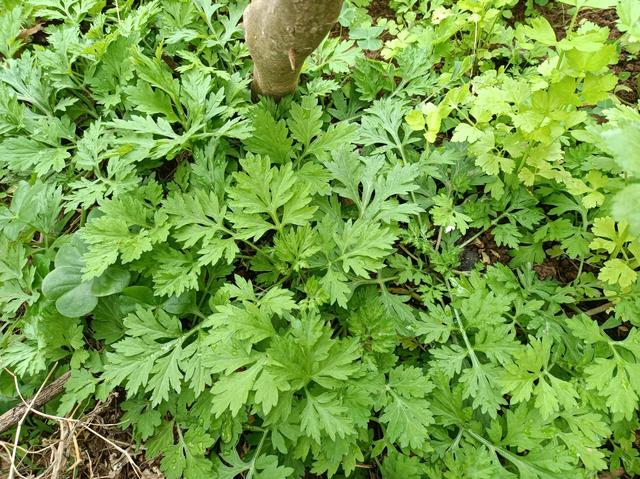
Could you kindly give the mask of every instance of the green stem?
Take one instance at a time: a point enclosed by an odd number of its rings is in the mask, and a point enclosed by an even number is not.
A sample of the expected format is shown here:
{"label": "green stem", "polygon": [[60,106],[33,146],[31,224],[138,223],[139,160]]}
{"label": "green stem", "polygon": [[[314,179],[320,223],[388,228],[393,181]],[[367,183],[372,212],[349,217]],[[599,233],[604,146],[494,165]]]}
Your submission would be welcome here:
{"label": "green stem", "polygon": [[482,367],[469,340],[465,329],[459,316],[458,312],[455,308],[451,308],[453,309],[456,321],[466,347],[468,351],[469,356],[474,367]]}
{"label": "green stem", "polygon": [[80,227],[84,227],[86,220],[87,212],[85,208],[81,208],[80,217]]}
{"label": "green stem", "polygon": [[364,285],[369,285],[373,284],[382,285],[385,283],[397,280],[398,279],[397,275],[392,277],[381,278],[371,279],[365,279],[355,280],[353,281],[354,287],[356,287]]}
{"label": "green stem", "polygon": [[198,309],[199,311],[203,305],[205,300],[210,294],[208,293],[212,285],[216,278],[216,276],[212,274],[207,278],[207,280],[205,286],[205,287],[202,291],[202,296],[200,300],[197,305]]}
{"label": "green stem", "polygon": [[255,250],[261,253],[266,255],[262,248],[261,248],[254,243],[248,240],[237,238],[236,233],[231,230],[221,225],[219,225],[220,231],[221,231],[227,234],[237,241],[240,241],[246,244]]}
{"label": "green stem", "polygon": [[567,31],[568,35],[569,33],[573,33],[573,30],[575,26],[580,9],[580,7],[576,6],[575,10],[573,15],[569,26]]}
{"label": "green stem", "polygon": [[522,461],[520,457],[507,450],[495,445],[480,435],[468,429],[461,428],[466,434],[509,461],[520,470],[523,468],[528,469],[532,469],[538,472],[541,477],[548,475],[549,471],[534,464]]}
{"label": "green stem", "polygon": [[[399,151],[403,166],[406,166],[408,163],[404,149],[404,146],[396,132],[393,136],[394,142],[395,140],[396,145],[395,145],[398,150]],[[423,227],[422,218],[418,212],[417,218],[419,227],[422,233]],[[414,192],[410,191],[410,196],[413,203],[417,204]]]}
{"label": "green stem", "polygon": [[253,475],[255,471],[255,464],[258,457],[264,444],[264,442],[266,438],[267,431],[264,431],[264,432],[258,445],[255,453],[253,457],[249,466],[247,476],[246,474],[245,479],[252,479]]}
{"label": "green stem", "polygon": [[510,213],[510,210],[508,210],[503,213],[494,219],[486,229],[483,229],[477,233],[458,246],[463,249],[491,228],[497,225],[498,222]]}

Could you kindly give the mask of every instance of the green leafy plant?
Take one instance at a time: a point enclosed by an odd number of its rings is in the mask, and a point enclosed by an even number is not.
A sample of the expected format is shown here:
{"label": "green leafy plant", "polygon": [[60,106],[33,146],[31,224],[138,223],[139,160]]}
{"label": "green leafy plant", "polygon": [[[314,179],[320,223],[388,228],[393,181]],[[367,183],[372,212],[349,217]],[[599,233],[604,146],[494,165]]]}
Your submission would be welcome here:
{"label": "green leafy plant", "polygon": [[[246,2],[228,0],[158,1],[0,0],[0,414],[19,405],[56,377],[66,380],[64,390],[19,424],[0,434],[20,475],[48,474],[39,445],[57,437],[55,415],[75,420],[106,413],[112,426],[85,423],[106,440],[115,429],[134,463],[157,466],[169,479],[346,477],[396,479],[636,477],[640,472],[637,444],[640,372],[640,246],[639,189],[640,112],[628,86],[638,41],[636,1],[566,2],[567,22],[529,7],[520,17],[513,0],[346,2],[337,26],[305,63],[298,92],[277,102],[250,96],[251,66],[240,23]],[[599,23],[598,8],[616,8],[618,20]],[[77,463],[77,474],[90,473],[87,464]]]}
{"label": "green leafy plant", "polygon": [[92,312],[97,305],[99,297],[106,297],[120,292],[128,285],[130,278],[130,272],[123,268],[113,266],[108,268],[100,277],[87,281],[83,281],[82,276],[84,265],[82,258],[86,250],[82,242],[75,238],[73,242],[62,246],[56,255],[54,263],[55,268],[42,281],[42,292],[46,298],[55,301],[56,308],[60,314],[69,317],[80,317],[85,316]]}

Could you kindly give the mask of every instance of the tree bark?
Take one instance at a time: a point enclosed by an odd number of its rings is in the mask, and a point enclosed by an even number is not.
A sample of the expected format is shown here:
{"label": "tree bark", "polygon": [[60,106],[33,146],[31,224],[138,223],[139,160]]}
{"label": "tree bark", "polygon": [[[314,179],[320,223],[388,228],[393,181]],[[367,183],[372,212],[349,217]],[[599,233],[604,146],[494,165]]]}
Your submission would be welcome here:
{"label": "tree bark", "polygon": [[297,86],[300,72],[305,60],[318,46],[336,22],[340,12],[343,0],[252,0],[244,12],[245,39],[254,62],[254,77],[252,88],[255,94],[278,98],[294,92]]}

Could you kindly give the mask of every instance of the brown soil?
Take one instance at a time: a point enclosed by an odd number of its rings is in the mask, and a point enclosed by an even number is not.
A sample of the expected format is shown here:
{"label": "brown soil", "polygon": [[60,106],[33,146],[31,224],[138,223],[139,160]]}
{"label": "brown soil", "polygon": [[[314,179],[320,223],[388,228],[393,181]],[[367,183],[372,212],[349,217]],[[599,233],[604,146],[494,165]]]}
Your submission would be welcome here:
{"label": "brown soil", "polygon": [[[390,8],[388,0],[373,0],[368,8],[368,12],[374,24],[376,23],[376,20],[381,18],[391,20],[395,19],[395,12]],[[328,35],[333,38],[339,37],[343,40],[349,40],[349,32],[348,28],[343,27],[338,23],[336,23]],[[382,41],[384,42],[393,38],[388,32],[384,31],[381,37]],[[369,58],[380,59],[376,52],[371,52],[367,51],[366,54]]]}
{"label": "brown soil", "polygon": [[[372,19],[374,24],[379,19],[395,20],[395,11],[390,8],[388,0],[374,0],[370,5],[368,11]],[[395,38],[386,30],[382,32],[380,39],[385,43],[390,40]]]}
{"label": "brown soil", "polygon": [[[372,19],[372,23],[375,24],[377,19],[386,19],[391,20],[395,19],[395,12],[390,8],[388,0],[373,0],[368,9],[368,13]],[[336,23],[330,32],[328,37],[335,38],[339,38],[343,40],[349,40],[349,29],[340,25],[339,23]],[[379,51],[373,51],[365,50],[364,53],[367,58],[374,60],[382,60],[382,58]],[[386,30],[381,33],[380,39],[385,42],[394,38]]]}
{"label": "brown soil", "polygon": [[565,37],[566,31],[570,23],[571,17],[569,10],[570,7],[561,3],[552,2],[542,7],[538,6],[537,9],[550,23],[556,35],[557,40]]}
{"label": "brown soil", "polygon": [[389,5],[389,0],[373,0],[369,6],[368,9],[369,14],[374,20],[380,18],[385,18],[391,20],[395,19],[395,13],[393,9]]}
{"label": "brown soil", "polygon": [[496,243],[491,231],[487,231],[469,245],[468,249],[473,251],[464,255],[473,257],[474,253],[480,261],[487,265],[498,263],[508,264],[512,259],[509,253],[509,248],[505,246],[498,246]]}
{"label": "brown soil", "polygon": [[630,90],[620,90],[616,93],[619,98],[628,103],[635,104],[638,100],[640,96],[639,86],[640,78],[640,57],[634,58],[625,52],[622,52],[619,63],[612,66],[612,70],[618,75],[626,71],[630,77],[619,82],[619,85],[624,86]]}
{"label": "brown soil", "polygon": [[610,29],[609,38],[610,40],[614,40],[620,37],[622,34],[616,27],[616,23],[618,18],[615,9],[596,9],[584,8],[578,15],[577,26],[586,21],[589,21],[602,27],[606,27]]}
{"label": "brown soil", "polygon": [[617,479],[622,478],[622,479],[631,477],[626,474],[623,468],[618,468],[610,472],[599,473],[598,478],[600,479]]}
{"label": "brown soil", "polygon": [[[537,8],[540,13],[548,20],[555,32],[558,39],[562,39],[566,36],[566,32],[571,22],[572,15],[570,6],[562,3],[550,3],[545,6]],[[583,8],[577,16],[576,28],[580,26],[583,22],[589,21],[603,27],[608,27],[610,31],[609,38],[613,40],[621,36],[621,32],[617,30],[616,26],[617,17],[615,9],[601,9]]]}
{"label": "brown soil", "polygon": [[330,39],[331,38],[339,38],[344,41],[349,40],[349,29],[340,25],[341,24],[337,22],[332,29],[329,34]]}
{"label": "brown soil", "polygon": [[524,21],[526,12],[527,0],[519,0],[517,4],[513,7],[511,11],[513,15],[509,23],[513,27],[515,23],[519,23]]}
{"label": "brown soil", "polygon": [[534,265],[533,268],[541,280],[550,279],[556,280],[562,284],[567,284],[572,282],[577,276],[578,272],[578,268],[575,263],[566,257],[559,257],[555,258],[546,258],[542,264]]}
{"label": "brown soil", "polygon": [[364,50],[364,53],[366,57],[372,60],[380,61],[384,60],[380,53],[380,51]]}

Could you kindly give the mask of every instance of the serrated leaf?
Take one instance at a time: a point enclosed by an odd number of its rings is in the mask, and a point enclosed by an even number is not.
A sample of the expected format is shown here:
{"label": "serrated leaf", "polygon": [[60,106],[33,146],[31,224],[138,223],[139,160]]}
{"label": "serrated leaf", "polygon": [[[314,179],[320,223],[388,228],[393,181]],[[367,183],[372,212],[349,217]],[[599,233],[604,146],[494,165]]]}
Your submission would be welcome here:
{"label": "serrated leaf", "polygon": [[285,120],[276,121],[268,111],[264,108],[258,108],[253,115],[253,133],[245,142],[248,150],[259,155],[264,155],[271,159],[274,163],[283,164],[291,157],[293,141],[288,137],[288,132]]}
{"label": "serrated leaf", "polygon": [[317,396],[307,393],[306,398],[303,402],[304,406],[301,415],[301,430],[307,435],[319,443],[323,433],[333,440],[337,437],[343,437],[352,431],[353,424],[348,415],[348,409],[342,405],[336,396],[330,393],[323,393]]}
{"label": "serrated leaf", "polygon": [[229,410],[233,416],[236,416],[241,408],[246,404],[249,393],[252,389],[256,378],[261,369],[257,364],[245,371],[236,372],[228,376],[224,376],[213,385],[212,392],[213,397],[212,406],[212,412],[219,418],[225,411]]}
{"label": "serrated leaf", "polygon": [[239,231],[242,237],[258,239],[270,230],[281,231],[285,225],[305,225],[317,208],[311,205],[308,186],[304,185],[297,181],[297,177],[290,164],[279,167],[272,167],[269,159],[257,156],[249,156],[240,162],[244,171],[235,174],[236,184],[229,192],[230,200],[230,206],[233,212],[229,217]]}

